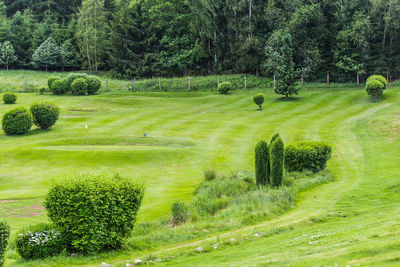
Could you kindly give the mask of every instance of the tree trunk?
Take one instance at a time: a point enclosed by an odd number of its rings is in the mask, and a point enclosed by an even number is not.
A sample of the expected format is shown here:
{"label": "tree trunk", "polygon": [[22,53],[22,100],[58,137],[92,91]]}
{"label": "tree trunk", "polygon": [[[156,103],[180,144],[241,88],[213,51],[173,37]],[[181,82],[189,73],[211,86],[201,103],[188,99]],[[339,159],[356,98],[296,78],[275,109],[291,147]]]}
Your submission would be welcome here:
{"label": "tree trunk", "polygon": [[358,73],[357,75],[357,86],[359,86],[360,81],[359,77],[360,78]]}
{"label": "tree trunk", "polygon": [[94,53],[94,57],[95,71],[97,74],[97,4],[98,6],[97,0],[95,2],[95,12],[94,27],[95,35],[94,46],[95,44]]}
{"label": "tree trunk", "polygon": [[9,69],[9,65],[7,63],[7,72]]}

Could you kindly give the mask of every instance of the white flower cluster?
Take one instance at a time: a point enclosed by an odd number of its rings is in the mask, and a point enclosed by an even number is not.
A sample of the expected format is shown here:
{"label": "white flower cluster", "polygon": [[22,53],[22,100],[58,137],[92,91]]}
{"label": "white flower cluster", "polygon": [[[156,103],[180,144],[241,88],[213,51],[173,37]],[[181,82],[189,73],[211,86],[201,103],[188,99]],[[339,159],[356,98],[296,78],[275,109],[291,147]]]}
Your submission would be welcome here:
{"label": "white flower cluster", "polygon": [[19,234],[19,237],[22,238],[26,236],[27,238],[28,236],[28,242],[30,243],[34,243],[37,245],[43,245],[52,240],[60,238],[61,234],[60,232],[54,230],[50,230],[50,231],[37,232],[33,232],[29,231],[28,232]]}

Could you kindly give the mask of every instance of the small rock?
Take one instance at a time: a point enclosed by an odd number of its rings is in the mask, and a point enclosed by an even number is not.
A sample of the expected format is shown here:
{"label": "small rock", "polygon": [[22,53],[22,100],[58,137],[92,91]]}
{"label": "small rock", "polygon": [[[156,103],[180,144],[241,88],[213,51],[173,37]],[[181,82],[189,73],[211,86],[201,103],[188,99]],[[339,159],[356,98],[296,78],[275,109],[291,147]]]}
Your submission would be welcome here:
{"label": "small rock", "polygon": [[101,265],[101,267],[111,267],[111,265],[104,262],[102,262]]}
{"label": "small rock", "polygon": [[231,242],[235,242],[236,241],[235,238],[231,238],[230,240]]}
{"label": "small rock", "polygon": [[214,249],[218,249],[218,245],[216,243],[213,247]]}
{"label": "small rock", "polygon": [[260,235],[266,235],[266,232],[260,232]]}
{"label": "small rock", "polygon": [[201,247],[199,247],[195,249],[197,250],[195,251],[199,252],[203,252],[205,250]]}
{"label": "small rock", "polygon": [[124,266],[128,267],[132,266],[134,265],[129,263]]}
{"label": "small rock", "polygon": [[257,233],[253,235],[256,237],[258,237],[261,236]]}
{"label": "small rock", "polygon": [[77,257],[77,254],[74,254],[74,253],[69,256],[73,257]]}
{"label": "small rock", "polygon": [[141,259],[137,259],[134,261],[134,265],[143,265],[143,261],[139,260]]}

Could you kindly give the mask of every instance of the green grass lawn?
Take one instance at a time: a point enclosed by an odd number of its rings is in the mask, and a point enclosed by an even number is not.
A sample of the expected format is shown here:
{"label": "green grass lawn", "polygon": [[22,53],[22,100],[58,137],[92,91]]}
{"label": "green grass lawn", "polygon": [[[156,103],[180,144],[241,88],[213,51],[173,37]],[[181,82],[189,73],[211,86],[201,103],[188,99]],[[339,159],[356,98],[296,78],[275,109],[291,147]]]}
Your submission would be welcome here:
{"label": "green grass lawn", "polygon": [[[152,254],[175,256],[165,265],[233,266],[273,264],[280,265],[344,265],[348,264],[375,265],[400,265],[398,253],[400,249],[400,177],[399,151],[400,145],[400,92],[398,86],[386,89],[384,101],[373,104],[363,90],[355,88],[312,89],[303,91],[290,101],[282,101],[271,91],[262,90],[240,91],[224,96],[210,92],[188,93],[123,93],[116,84],[114,92],[89,97],[18,94],[17,105],[0,105],[0,115],[19,105],[27,106],[38,101],[51,101],[61,107],[61,118],[53,129],[46,131],[34,129],[26,136],[10,137],[0,134],[0,217],[5,216],[14,232],[25,225],[48,221],[42,206],[44,196],[52,180],[84,173],[119,173],[145,185],[146,189],[144,202],[139,214],[139,221],[143,222],[161,218],[168,214],[172,201],[189,199],[193,190],[201,180],[205,169],[212,169],[226,173],[253,169],[254,146],[262,137],[267,139],[278,131],[286,143],[301,140],[321,140],[333,145],[333,156],[328,166],[336,180],[300,194],[296,207],[286,214],[258,225],[220,234],[221,241],[234,237],[238,242],[213,250],[205,255],[193,253],[193,248],[215,242],[215,237],[192,244],[176,244],[153,249]],[[97,265],[103,261],[120,264],[151,253],[149,251],[130,253],[122,251],[95,258],[57,258],[54,264],[49,259],[42,263],[48,265]],[[265,111],[258,111],[251,97],[258,92],[266,93]],[[7,265],[21,265],[15,258],[5,260]],[[254,231],[266,232],[265,236],[254,237]],[[88,139],[85,145],[85,127],[88,123]]]}

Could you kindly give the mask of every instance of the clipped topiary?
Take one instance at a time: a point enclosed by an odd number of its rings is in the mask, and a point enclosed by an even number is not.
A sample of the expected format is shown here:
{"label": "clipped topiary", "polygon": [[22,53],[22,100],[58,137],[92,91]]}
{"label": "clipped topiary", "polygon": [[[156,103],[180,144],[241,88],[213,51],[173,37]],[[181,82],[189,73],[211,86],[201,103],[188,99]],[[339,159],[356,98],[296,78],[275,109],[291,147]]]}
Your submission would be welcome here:
{"label": "clipped topiary", "polygon": [[272,143],[270,149],[270,173],[271,185],[276,186],[280,186],[282,182],[283,178],[284,163],[285,153],[284,144],[281,138],[278,136]]}
{"label": "clipped topiary", "polygon": [[10,111],[5,114],[4,115],[2,121],[2,127],[6,135],[21,135],[27,133],[32,126],[33,122],[33,118],[31,113],[27,109],[23,107],[19,107]]}
{"label": "clipped topiary", "polygon": [[330,146],[320,142],[298,142],[288,145],[285,149],[285,168],[290,172],[294,171],[301,172],[307,170],[314,172],[314,173],[323,170],[326,166],[327,161],[330,159],[331,152],[331,148]]}
{"label": "clipped topiary", "polygon": [[264,102],[264,95],[261,93],[257,94],[253,97],[253,99],[254,103],[258,106],[260,110],[262,110],[262,106]]}
{"label": "clipped topiary", "polygon": [[3,102],[6,104],[15,104],[15,103],[17,99],[17,98],[16,94],[12,93],[5,93],[3,96]]}
{"label": "clipped topiary", "polygon": [[232,84],[229,82],[222,82],[224,83],[220,83],[218,87],[218,90],[220,94],[227,94],[232,88]]}
{"label": "clipped topiary", "polygon": [[270,170],[269,163],[269,151],[267,143],[263,140],[262,140],[256,145],[255,150],[255,168],[256,184],[259,185],[265,185],[269,183]]}
{"label": "clipped topiary", "polygon": [[367,91],[368,95],[371,95],[374,99],[376,101],[381,97],[385,88],[385,86],[382,82],[377,79],[370,79],[366,84],[365,90]]}
{"label": "clipped topiary", "polygon": [[61,79],[54,81],[51,86],[52,87],[49,87],[51,92],[56,95],[60,95],[65,94],[68,92],[69,88],[66,79]]}
{"label": "clipped topiary", "polygon": [[384,86],[384,89],[386,89],[387,85],[387,81],[385,77],[381,75],[373,75],[369,76],[366,82],[367,83],[372,80],[377,80],[381,82]]}
{"label": "clipped topiary", "polygon": [[67,78],[68,89],[69,87],[70,89],[72,84],[76,79],[83,78],[85,79],[88,75],[85,73],[70,73]]}
{"label": "clipped topiary", "polygon": [[142,201],[143,195],[143,187],[137,185],[130,180],[117,175],[113,177],[93,176],[84,176],[67,179],[51,186],[45,200],[45,206],[48,212],[48,215],[52,222],[63,229],[68,229],[68,234],[71,239],[71,245],[73,249],[79,252],[91,254],[103,250],[117,248],[121,246],[125,238],[130,235],[136,220],[137,213]]}
{"label": "clipped topiary", "polygon": [[27,259],[39,259],[53,256],[58,255],[67,249],[69,244],[68,239],[67,232],[55,226],[50,224],[46,224],[42,223],[34,226],[27,227],[20,231],[19,232],[16,238],[16,249],[18,253],[22,258]]}
{"label": "clipped topiary", "polygon": [[10,229],[9,225],[5,222],[0,220],[0,266],[3,266],[4,261],[4,257],[8,243],[9,238],[10,234]]}
{"label": "clipped topiary", "polygon": [[97,77],[93,76],[88,76],[86,79],[87,84],[87,88],[88,94],[92,95],[97,93],[101,86],[101,82]]}
{"label": "clipped topiary", "polygon": [[72,94],[77,95],[87,95],[88,93],[88,89],[87,91],[88,85],[85,78],[78,78],[73,81],[71,85],[71,90]]}
{"label": "clipped topiary", "polygon": [[59,117],[59,109],[56,105],[49,103],[39,103],[37,104],[33,104],[30,108],[30,110],[33,116],[33,120],[34,124],[42,129],[47,129],[51,127],[55,124]]}
{"label": "clipped topiary", "polygon": [[59,80],[59,78],[52,77],[48,79],[47,84],[49,89],[51,90],[51,88],[53,84],[56,80]]}

